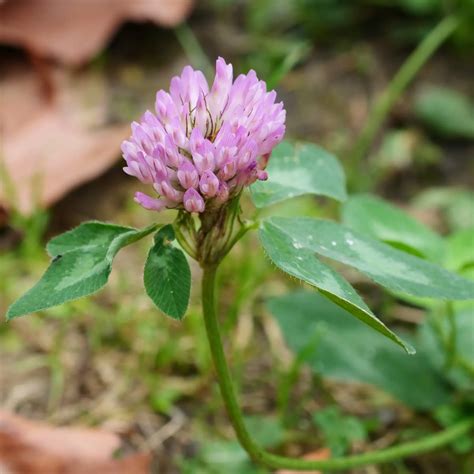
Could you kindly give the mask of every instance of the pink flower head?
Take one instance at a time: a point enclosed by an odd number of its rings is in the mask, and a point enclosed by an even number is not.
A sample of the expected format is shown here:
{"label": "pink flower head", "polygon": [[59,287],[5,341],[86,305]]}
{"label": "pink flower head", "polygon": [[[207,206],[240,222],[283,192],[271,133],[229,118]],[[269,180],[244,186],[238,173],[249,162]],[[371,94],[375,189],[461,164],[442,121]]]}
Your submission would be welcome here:
{"label": "pink flower head", "polygon": [[181,75],[172,78],[169,93],[161,90],[156,95],[155,114],[147,110],[139,123],[132,123],[132,136],[122,144],[123,155],[127,165],[123,171],[145,183],[152,184],[158,196],[152,197],[142,193],[136,193],[135,200],[147,209],[158,211],[167,208],[185,209],[189,212],[202,213],[209,204],[222,205],[257,179],[264,180],[268,177],[265,168],[273,148],[281,141],[285,132],[285,111],[282,103],[275,103],[276,91],[267,92],[265,81],[259,81],[254,71],[238,76],[234,82],[232,66],[219,57],[216,63],[216,76],[210,89],[202,72],[193,70],[189,65],[185,67]]}

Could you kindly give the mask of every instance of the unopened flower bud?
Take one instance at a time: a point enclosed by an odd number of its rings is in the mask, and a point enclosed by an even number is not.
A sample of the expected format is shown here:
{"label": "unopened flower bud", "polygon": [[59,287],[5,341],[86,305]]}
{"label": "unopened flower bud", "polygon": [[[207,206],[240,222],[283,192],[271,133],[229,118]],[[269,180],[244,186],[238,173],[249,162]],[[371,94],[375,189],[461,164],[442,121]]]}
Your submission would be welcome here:
{"label": "unopened flower bud", "polygon": [[219,189],[219,185],[220,183],[217,177],[212,171],[208,170],[203,173],[200,180],[199,186],[201,191],[206,197],[210,198],[214,197],[217,193]]}
{"label": "unopened flower bud", "polygon": [[199,175],[196,169],[190,161],[184,160],[178,169],[177,173],[177,177],[181,186],[185,189],[193,188],[197,188],[199,184]]}
{"label": "unopened flower bud", "polygon": [[195,212],[200,213],[204,211],[205,207],[204,199],[202,197],[194,188],[189,188],[184,194],[183,201],[185,209],[189,212]]}

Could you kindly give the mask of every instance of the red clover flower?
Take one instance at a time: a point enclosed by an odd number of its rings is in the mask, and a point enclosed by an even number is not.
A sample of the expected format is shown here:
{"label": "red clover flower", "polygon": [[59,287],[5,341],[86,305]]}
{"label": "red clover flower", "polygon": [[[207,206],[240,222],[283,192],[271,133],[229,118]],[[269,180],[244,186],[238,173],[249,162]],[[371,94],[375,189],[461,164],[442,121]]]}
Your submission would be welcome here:
{"label": "red clover flower", "polygon": [[216,63],[216,75],[210,90],[203,73],[186,66],[179,77],[174,77],[171,81],[169,94],[161,89],[156,95],[155,112],[146,111],[139,123],[132,122],[132,136],[122,144],[123,155],[127,164],[123,171],[145,183],[151,184],[158,195],[154,197],[137,191],[134,199],[146,209],[158,211],[168,208],[184,210],[190,213],[202,213],[207,209],[219,208],[255,181],[268,179],[265,168],[273,148],[281,141],[284,135],[286,114],[282,102],[275,103],[276,91],[267,92],[266,83],[257,78],[255,71],[240,75],[233,82],[233,67],[219,57]]}

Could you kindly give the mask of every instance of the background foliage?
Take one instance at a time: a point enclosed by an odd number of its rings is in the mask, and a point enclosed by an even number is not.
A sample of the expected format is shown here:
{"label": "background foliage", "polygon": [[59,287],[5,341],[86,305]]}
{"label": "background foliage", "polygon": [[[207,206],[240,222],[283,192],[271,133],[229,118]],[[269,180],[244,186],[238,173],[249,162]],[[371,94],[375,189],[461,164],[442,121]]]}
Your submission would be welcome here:
{"label": "background foliage", "polygon": [[[397,280],[393,274],[415,261],[425,269],[435,264],[470,280],[474,279],[474,233],[472,184],[473,124],[472,82],[473,14],[472,1],[413,0],[352,2],[312,0],[239,2],[216,0],[199,5],[186,25],[173,32],[146,25],[126,24],[84,71],[98,75],[107,89],[106,114],[110,123],[130,121],[152,102],[155,89],[165,86],[186,61],[205,69],[218,53],[233,61],[237,72],[252,67],[279,91],[288,111],[289,137],[304,141],[280,145],[269,164],[270,182],[255,186],[241,203],[248,216],[258,213],[264,223],[259,232],[266,251],[261,251],[257,235],[248,235],[224,263],[221,273],[221,318],[242,402],[259,441],[270,449],[296,456],[329,447],[334,455],[369,450],[381,444],[413,439],[472,415],[474,403],[473,301],[438,301],[426,297],[462,290],[464,283],[437,269],[436,290],[427,295],[419,278]],[[89,219],[119,222],[120,226],[105,226],[98,241],[76,234],[73,249],[54,238],[48,248],[54,267],[67,271],[67,304],[46,310],[45,293],[58,282],[43,280],[41,297],[31,306],[14,305],[9,316],[40,309],[39,314],[0,325],[0,401],[2,406],[27,416],[59,424],[102,426],[122,434],[129,449],[154,451],[160,472],[255,472],[266,472],[252,466],[232,436],[215,383],[200,315],[198,290],[199,270],[191,261],[189,270],[178,247],[164,245],[174,237],[146,236],[134,245],[125,247],[150,221],[150,215],[130,201],[135,186],[116,168],[73,192],[52,208],[26,217],[12,210],[0,233],[0,311],[5,314],[8,306],[38,280],[49,260],[42,246],[51,237]],[[443,17],[453,12],[461,18],[459,27],[419,73],[394,106],[357,170],[350,163],[351,151],[372,106],[408,54]],[[377,468],[382,473],[472,472],[472,440],[466,437],[442,451]],[[166,259],[178,261],[179,272],[163,276],[182,296],[174,301],[165,299],[150,281]],[[391,341],[352,317],[349,313],[416,348],[417,354],[409,357]],[[286,278],[280,270],[283,252],[290,252],[295,265],[283,268],[296,278]],[[356,242],[365,247],[366,268],[350,253]],[[108,278],[109,286],[92,298],[75,300],[103,286]],[[74,269],[88,273],[87,282],[74,280]],[[181,322],[164,317],[160,310],[180,320],[186,310],[188,293],[191,301]],[[157,217],[162,224],[174,218],[171,213]],[[308,217],[296,227],[295,215]],[[150,247],[145,279],[141,276]],[[383,284],[389,291],[380,290],[371,280]],[[94,259],[84,258],[84,244]],[[2,51],[8,59],[17,52]],[[346,192],[343,169],[350,187]]]}

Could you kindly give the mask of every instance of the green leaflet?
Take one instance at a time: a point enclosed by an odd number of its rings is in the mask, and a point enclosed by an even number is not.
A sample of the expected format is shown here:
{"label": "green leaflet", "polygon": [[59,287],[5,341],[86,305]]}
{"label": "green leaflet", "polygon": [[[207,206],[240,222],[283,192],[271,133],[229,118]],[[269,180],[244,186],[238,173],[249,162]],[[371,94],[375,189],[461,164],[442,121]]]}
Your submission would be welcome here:
{"label": "green leaflet", "polygon": [[156,225],[140,230],[99,222],[86,222],[74,229],[52,239],[47,246],[48,253],[53,257],[51,264],[36,285],[28,291],[9,307],[7,314],[7,319],[13,318],[55,306],[96,292],[106,284],[110,273],[113,259],[120,249],[142,238],[157,229]]}
{"label": "green leaflet", "polygon": [[260,238],[268,255],[275,265],[287,273],[312,285],[327,297],[349,312],[354,316],[401,346],[409,353],[415,353],[412,347],[404,342],[376,317],[350,284],[341,276],[330,267],[320,261],[313,250],[306,248],[272,223],[273,218],[263,222],[260,231]]}
{"label": "green leaflet", "polygon": [[437,87],[431,87],[420,94],[415,103],[415,113],[419,119],[433,131],[444,137],[457,138],[457,137],[469,139],[474,138],[474,106],[468,97],[452,89]]}
{"label": "green leaflet", "polygon": [[181,249],[174,247],[172,243],[175,239],[175,235],[172,225],[167,225],[160,230],[155,236],[155,244],[150,250],[145,266],[144,275],[144,281],[146,292],[156,306],[166,314],[175,319],[182,319],[186,311],[189,302],[191,282],[191,273],[186,257]]}
{"label": "green leaflet", "polygon": [[261,230],[282,234],[293,247],[323,256],[353,267],[365,274],[376,282],[392,291],[404,293],[415,296],[439,299],[461,300],[474,298],[474,283],[433,264],[370,238],[332,221],[308,218],[270,218],[263,222]]}
{"label": "green leaflet", "polygon": [[306,291],[300,291],[280,297],[270,299],[268,303],[269,309],[279,323],[286,342],[293,351],[304,356],[304,361],[317,373],[325,377],[346,381],[357,381],[374,385],[415,409],[429,410],[450,401],[450,391],[441,374],[433,368],[432,359],[433,351],[417,340],[418,353],[411,357],[407,357],[385,338],[380,337],[367,327],[358,323],[348,313],[320,295]]}
{"label": "green leaflet", "polygon": [[446,267],[454,271],[461,272],[470,268],[474,267],[474,227],[469,227],[471,228],[462,229],[451,235],[447,239],[447,249],[445,257],[445,261]]}
{"label": "green leaflet", "polygon": [[343,202],[346,198],[345,179],[342,167],[335,157],[321,148],[313,144],[293,144],[284,141],[274,149],[267,168],[269,177],[267,181],[258,181],[251,186],[251,194],[255,206],[261,208],[290,198],[307,194],[324,195]]}
{"label": "green leaflet", "polygon": [[342,210],[342,222],[349,227],[358,232],[383,241],[392,245],[408,249],[411,253],[423,256],[430,260],[438,262],[442,261],[444,250],[444,243],[441,237],[433,231],[408,215],[400,209],[374,196],[368,195],[356,195],[350,197],[344,204]]}

